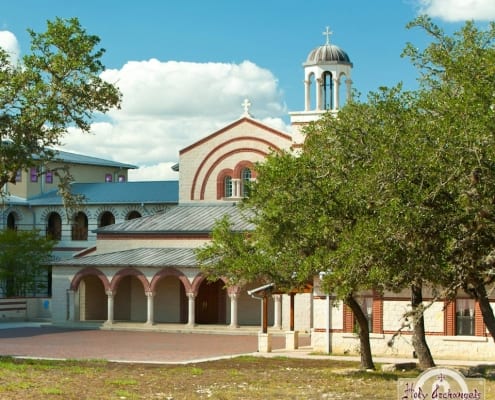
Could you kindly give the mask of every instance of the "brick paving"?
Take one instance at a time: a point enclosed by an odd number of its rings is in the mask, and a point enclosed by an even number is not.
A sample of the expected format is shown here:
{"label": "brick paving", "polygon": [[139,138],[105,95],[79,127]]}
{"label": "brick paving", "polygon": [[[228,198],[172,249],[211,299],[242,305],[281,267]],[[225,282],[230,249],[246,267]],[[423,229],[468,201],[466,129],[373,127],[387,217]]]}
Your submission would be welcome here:
{"label": "brick paving", "polygon": [[[8,329],[0,329],[0,355],[17,356],[38,358],[71,359],[104,359],[114,361],[168,363],[186,363],[191,361],[225,357],[242,354],[257,352],[257,335],[243,335],[182,333],[139,331],[82,330],[59,328],[51,326],[27,327],[15,327]],[[281,349],[285,347],[285,338],[281,336],[273,336],[272,349]]]}

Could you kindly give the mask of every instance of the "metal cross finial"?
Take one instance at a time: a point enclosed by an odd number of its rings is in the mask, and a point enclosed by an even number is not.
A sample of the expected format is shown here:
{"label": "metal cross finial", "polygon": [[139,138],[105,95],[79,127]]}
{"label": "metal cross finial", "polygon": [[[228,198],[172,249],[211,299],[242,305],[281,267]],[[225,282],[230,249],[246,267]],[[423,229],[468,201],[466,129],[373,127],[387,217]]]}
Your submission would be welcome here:
{"label": "metal cross finial", "polygon": [[242,105],[244,109],[244,116],[250,116],[249,109],[251,105],[251,104],[247,98],[245,98],[242,104]]}
{"label": "metal cross finial", "polygon": [[326,28],[326,31],[321,34],[326,35],[326,45],[329,45],[330,43],[330,36],[334,33],[331,31],[330,30],[328,25]]}

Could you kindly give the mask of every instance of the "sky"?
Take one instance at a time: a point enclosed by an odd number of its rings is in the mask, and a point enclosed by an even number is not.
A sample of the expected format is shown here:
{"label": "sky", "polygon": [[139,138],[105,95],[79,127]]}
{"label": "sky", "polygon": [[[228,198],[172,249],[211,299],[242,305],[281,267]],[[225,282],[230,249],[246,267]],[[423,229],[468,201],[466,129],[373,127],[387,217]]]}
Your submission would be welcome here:
{"label": "sky", "polygon": [[495,0],[489,0],[231,0],[190,0],[186,1],[158,0],[71,0],[14,0],[3,2],[0,14],[0,44],[16,59],[30,52],[28,29],[44,33],[48,19],[77,17],[88,33],[100,37],[100,46],[106,50],[102,61],[106,68],[103,78],[117,85],[123,94],[122,109],[110,111],[105,119],[96,119],[89,135],[71,130],[63,140],[65,150],[136,165],[137,169],[129,171],[129,179],[133,181],[178,179],[178,174],[170,169],[178,161],[180,150],[241,117],[244,110],[241,104],[246,97],[251,103],[250,113],[261,122],[290,133],[288,112],[304,110],[303,64],[311,50],[326,43],[326,37],[323,33],[328,25],[332,33],[330,42],[342,48],[349,56],[353,64],[352,75],[353,88],[364,96],[382,86],[393,86],[402,81],[406,89],[415,89],[418,75],[408,59],[400,56],[408,41],[423,49],[431,39],[418,29],[406,29],[406,24],[421,14],[428,14],[436,24],[450,34],[459,29],[466,20],[474,20],[482,28],[495,19]]}

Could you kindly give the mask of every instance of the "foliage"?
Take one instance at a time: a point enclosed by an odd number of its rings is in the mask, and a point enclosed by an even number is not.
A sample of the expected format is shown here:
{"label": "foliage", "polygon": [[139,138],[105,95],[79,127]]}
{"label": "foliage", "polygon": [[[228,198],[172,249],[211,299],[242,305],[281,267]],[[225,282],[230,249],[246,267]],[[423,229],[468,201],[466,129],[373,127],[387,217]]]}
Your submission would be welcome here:
{"label": "foliage", "polygon": [[493,269],[495,265],[494,251],[495,235],[495,138],[495,115],[494,111],[495,97],[495,23],[490,23],[486,30],[479,30],[472,22],[467,22],[454,36],[449,37],[426,17],[420,17],[411,23],[409,27],[420,27],[435,40],[423,52],[409,45],[404,52],[421,71],[422,94],[420,106],[428,120],[426,128],[433,139],[438,150],[438,163],[443,179],[443,185],[449,196],[444,200],[452,206],[448,215],[451,222],[445,234],[451,240],[448,249],[449,259],[454,271],[452,283],[449,287],[454,294],[458,289],[462,289],[479,301],[484,320],[492,336],[495,337],[495,320],[487,295],[494,281]]}
{"label": "foliage", "polygon": [[54,244],[52,240],[44,238],[36,231],[16,231],[7,229],[0,232],[0,287],[2,292],[6,297],[31,295],[42,289],[40,279],[45,271],[46,264],[51,258],[51,254]]}
{"label": "foliage", "polygon": [[[121,95],[116,87],[102,80],[99,75],[104,69],[101,59],[106,50],[97,48],[99,37],[87,34],[76,17],[66,20],[57,18],[53,21],[47,21],[47,31],[41,34],[28,29],[31,39],[31,53],[24,56],[21,63],[15,65],[5,50],[0,50],[0,190],[7,183],[15,184],[17,172],[32,167],[39,167],[57,155],[52,146],[59,145],[63,135],[67,133],[69,127],[74,126],[85,132],[89,132],[91,122],[95,113],[106,113],[111,107],[119,106]],[[64,170],[54,171],[63,174]]]}

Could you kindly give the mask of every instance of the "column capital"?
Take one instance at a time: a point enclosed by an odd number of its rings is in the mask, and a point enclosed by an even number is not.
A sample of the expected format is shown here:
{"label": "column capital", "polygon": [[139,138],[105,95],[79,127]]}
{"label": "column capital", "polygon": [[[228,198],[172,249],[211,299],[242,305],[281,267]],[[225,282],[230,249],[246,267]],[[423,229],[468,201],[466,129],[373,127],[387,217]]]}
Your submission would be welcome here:
{"label": "column capital", "polygon": [[156,293],[152,291],[146,291],[145,294],[147,297],[154,297]]}

